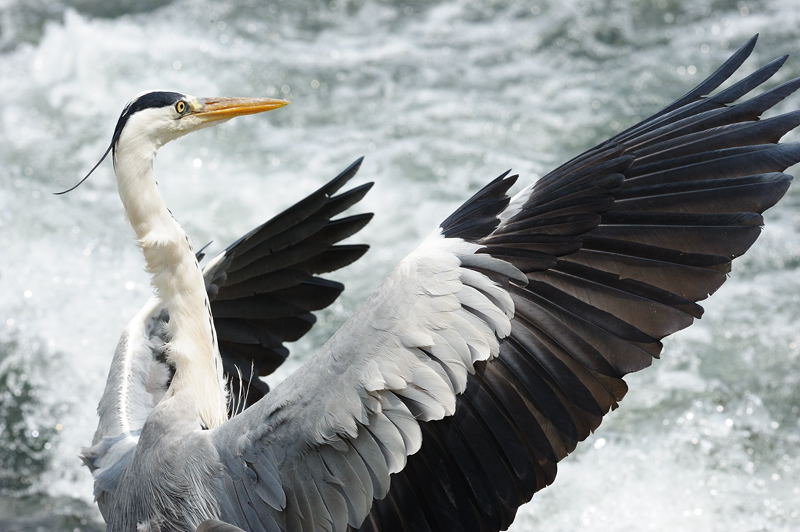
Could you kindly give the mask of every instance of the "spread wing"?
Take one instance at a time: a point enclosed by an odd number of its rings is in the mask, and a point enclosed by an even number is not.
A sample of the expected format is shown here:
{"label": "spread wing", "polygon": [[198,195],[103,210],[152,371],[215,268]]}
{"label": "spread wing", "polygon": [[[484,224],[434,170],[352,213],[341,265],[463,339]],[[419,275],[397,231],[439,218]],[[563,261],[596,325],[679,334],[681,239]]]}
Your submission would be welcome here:
{"label": "spread wing", "polygon": [[300,339],[317,321],[312,311],[321,310],[334,302],[345,288],[341,283],[323,278],[319,274],[332,272],[355,261],[367,251],[368,246],[361,244],[337,244],[364,227],[372,217],[371,213],[334,218],[362,199],[374,183],[366,183],[343,192],[338,192],[357,172],[362,161],[361,157],[329,182],[307,197],[243,236],[210,261],[203,271],[225,372],[228,376],[234,405],[249,406],[266,394],[268,386],[256,377],[270,375],[290,353],[284,344]]}
{"label": "spread wing", "polygon": [[776,144],[782,135],[800,124],[800,112],[761,121],[759,116],[800,86],[798,79],[734,104],[779,69],[784,57],[712,96],[706,98],[739,67],[755,45],[754,38],[707,80],[666,109],[555,170],[509,202],[506,193],[516,176],[501,175],[450,216],[432,236],[402,261],[386,281],[318,353],[257,404],[208,434],[217,450],[221,474],[219,499],[221,518],[248,530],[497,530],[509,526],[519,505],[555,479],[556,464],[593,431],[628,391],[622,376],[649,366],[661,350],[660,338],[686,327],[703,313],[698,302],[719,288],[730,269],[731,260],[745,252],[761,232],[762,213],[786,193],[791,177],[780,172],[800,160],[800,145]]}

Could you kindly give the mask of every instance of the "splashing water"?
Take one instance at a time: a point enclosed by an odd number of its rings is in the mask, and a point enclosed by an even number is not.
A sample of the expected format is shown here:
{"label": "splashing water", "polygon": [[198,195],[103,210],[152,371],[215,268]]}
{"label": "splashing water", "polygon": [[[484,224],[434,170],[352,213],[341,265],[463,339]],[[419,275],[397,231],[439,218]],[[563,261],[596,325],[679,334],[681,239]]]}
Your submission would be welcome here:
{"label": "splashing water", "polygon": [[[117,199],[109,163],[80,189],[64,198],[48,194],[71,185],[102,154],[124,102],[143,89],[164,88],[202,96],[227,95],[286,97],[295,103],[286,109],[194,134],[163,149],[156,168],[167,203],[198,245],[213,239],[216,250],[318,186],[359,155],[367,155],[360,179],[378,182],[362,206],[378,215],[356,239],[373,245],[366,257],[335,276],[348,290],[298,345],[277,379],[314,351],[393,265],[450,211],[485,182],[510,167],[531,181],[559,163],[681,95],[756,31],[763,33],[750,67],[785,53],[800,53],[800,12],[793,1],[668,0],[414,1],[301,0],[228,4],[206,0],[125,2],[92,0],[10,0],[0,3],[0,120],[5,139],[0,145],[0,229],[4,246],[0,280],[0,530],[102,530],[102,522],[91,501],[91,477],[76,458],[79,448],[89,442],[96,422],[95,409],[118,333],[149,295],[148,278]],[[620,408],[560,466],[557,481],[520,510],[512,530],[795,530],[800,528],[800,370],[800,189],[795,185],[781,204],[767,214],[767,229],[749,254],[735,264],[732,278],[706,305],[706,318],[666,342],[663,358],[650,369],[627,379],[631,390]],[[775,83],[800,75],[800,58],[793,58],[776,77]],[[795,96],[778,113],[800,104]]]}

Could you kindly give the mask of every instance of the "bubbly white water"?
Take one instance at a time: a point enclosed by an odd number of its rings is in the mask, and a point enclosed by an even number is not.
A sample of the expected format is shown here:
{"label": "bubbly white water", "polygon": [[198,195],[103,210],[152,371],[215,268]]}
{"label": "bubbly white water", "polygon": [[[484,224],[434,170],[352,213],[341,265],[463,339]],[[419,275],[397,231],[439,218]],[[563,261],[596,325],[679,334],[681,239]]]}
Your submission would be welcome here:
{"label": "bubbly white water", "polygon": [[[800,54],[800,12],[794,0],[751,2],[721,0],[399,1],[385,2],[300,0],[227,4],[210,0],[137,2],[90,0],[5,0],[0,3],[0,161],[0,243],[0,457],[0,530],[91,530],[103,528],[91,501],[91,478],[75,456],[95,430],[95,408],[119,331],[149,295],[148,280],[117,198],[108,161],[84,186],[62,198],[49,193],[74,184],[105,150],[118,113],[129,98],[145,89],[164,88],[199,95],[281,96],[293,100],[292,106],[192,135],[162,149],[156,168],[168,204],[198,245],[213,239],[216,250],[321,184],[358,155],[368,156],[356,181],[378,182],[360,207],[378,214],[356,240],[373,245],[366,257],[335,276],[349,287],[340,301],[321,314],[318,326],[294,350],[287,370],[314,351],[401,256],[480,185],[510,167],[528,181],[683,93],[755,32],[763,34],[749,68],[785,53]],[[666,342],[663,358],[647,371],[629,377],[630,392],[622,405],[576,453],[562,462],[556,482],[521,509],[512,530],[738,530],[800,530],[800,327],[800,189],[795,185],[781,204],[769,212],[763,237],[735,267],[731,279],[706,305],[706,318]],[[800,75],[800,57],[789,61],[775,81]],[[779,110],[799,107],[797,95]]]}

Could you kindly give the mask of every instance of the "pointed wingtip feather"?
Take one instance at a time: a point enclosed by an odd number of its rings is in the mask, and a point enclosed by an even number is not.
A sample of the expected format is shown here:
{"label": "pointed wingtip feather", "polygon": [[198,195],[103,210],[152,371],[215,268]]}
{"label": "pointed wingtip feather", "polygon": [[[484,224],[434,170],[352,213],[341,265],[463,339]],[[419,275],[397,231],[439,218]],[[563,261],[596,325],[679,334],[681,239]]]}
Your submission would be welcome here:
{"label": "pointed wingtip feather", "polygon": [[752,37],[711,74],[699,84],[684,95],[652,117],[653,118],[660,116],[676,109],[700,97],[708,94],[717,88],[735,72],[751,54],[755,46],[758,39],[758,33]]}
{"label": "pointed wingtip feather", "polygon": [[710,97],[713,101],[723,104],[728,104],[737,100],[772,77],[777,72],[778,72],[788,58],[788,54],[771,61],[765,65],[729,87],[717,93]]}
{"label": "pointed wingtip feather", "polygon": [[329,196],[336,192],[357,173],[365,157],[361,156],[353,162],[338,175],[328,183],[321,188]]}

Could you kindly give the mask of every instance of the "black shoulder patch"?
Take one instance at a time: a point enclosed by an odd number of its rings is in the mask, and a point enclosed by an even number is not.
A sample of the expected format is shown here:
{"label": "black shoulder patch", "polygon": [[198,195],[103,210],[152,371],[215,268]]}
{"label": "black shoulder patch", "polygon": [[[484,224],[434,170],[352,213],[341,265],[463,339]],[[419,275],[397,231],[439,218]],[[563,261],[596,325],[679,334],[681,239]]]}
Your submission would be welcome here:
{"label": "black shoulder patch", "polygon": [[129,103],[123,110],[116,125],[112,139],[112,146],[115,147],[122,130],[130,117],[137,112],[144,109],[165,107],[173,104],[186,96],[178,92],[154,91],[142,95]]}

